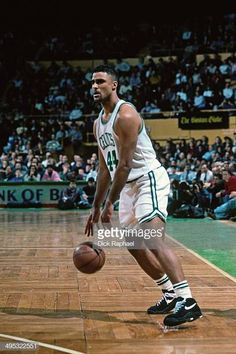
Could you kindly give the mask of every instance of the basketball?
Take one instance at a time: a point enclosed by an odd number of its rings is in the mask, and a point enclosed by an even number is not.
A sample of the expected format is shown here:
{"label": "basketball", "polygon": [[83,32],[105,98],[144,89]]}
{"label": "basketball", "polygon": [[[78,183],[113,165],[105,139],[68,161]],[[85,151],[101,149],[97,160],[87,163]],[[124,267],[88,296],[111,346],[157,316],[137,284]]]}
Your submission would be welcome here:
{"label": "basketball", "polygon": [[94,273],[100,270],[103,266],[105,262],[105,253],[102,248],[101,248],[92,242],[88,241],[80,244],[74,249],[73,256],[73,260],[74,264],[77,269],[78,270],[83,273],[90,274]]}

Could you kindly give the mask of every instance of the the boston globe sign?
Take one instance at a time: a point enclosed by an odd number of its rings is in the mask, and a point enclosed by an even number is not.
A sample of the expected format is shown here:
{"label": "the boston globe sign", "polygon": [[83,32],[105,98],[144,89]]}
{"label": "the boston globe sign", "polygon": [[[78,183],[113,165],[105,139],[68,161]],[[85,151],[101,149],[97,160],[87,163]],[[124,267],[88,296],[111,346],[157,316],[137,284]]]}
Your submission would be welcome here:
{"label": "the boston globe sign", "polygon": [[183,130],[191,130],[224,129],[228,129],[229,127],[229,116],[227,112],[216,112],[212,111],[214,112],[200,112],[188,114],[181,113],[181,114],[178,118],[178,127]]}

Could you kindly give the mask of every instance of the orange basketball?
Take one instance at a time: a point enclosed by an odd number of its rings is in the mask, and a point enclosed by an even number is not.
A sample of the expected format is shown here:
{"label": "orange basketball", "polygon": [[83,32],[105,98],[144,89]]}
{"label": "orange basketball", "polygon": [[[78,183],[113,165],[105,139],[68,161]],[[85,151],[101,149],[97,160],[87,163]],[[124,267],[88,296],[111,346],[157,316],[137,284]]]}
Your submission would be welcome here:
{"label": "orange basketball", "polygon": [[75,266],[79,271],[83,273],[90,274],[94,273],[100,270],[103,266],[105,262],[105,253],[102,248],[92,242],[88,241],[80,244],[74,249],[73,256],[73,261]]}

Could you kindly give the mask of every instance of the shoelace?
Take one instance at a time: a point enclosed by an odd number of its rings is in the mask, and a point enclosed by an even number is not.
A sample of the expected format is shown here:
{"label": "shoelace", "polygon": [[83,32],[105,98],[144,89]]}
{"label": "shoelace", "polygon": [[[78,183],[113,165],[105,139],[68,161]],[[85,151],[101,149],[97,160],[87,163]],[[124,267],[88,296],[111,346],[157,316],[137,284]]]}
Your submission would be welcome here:
{"label": "shoelace", "polygon": [[165,293],[162,297],[156,304],[158,307],[164,300],[166,302],[173,299],[174,299],[174,295],[172,299],[171,298],[171,296],[169,299],[167,298],[168,296],[167,294],[167,297],[166,297]]}
{"label": "shoelace", "polygon": [[174,311],[175,314],[179,312],[184,306],[185,300],[181,300],[183,301],[178,301],[176,304]]}
{"label": "shoelace", "polygon": [[162,298],[155,304],[158,306],[164,301],[165,301],[165,297],[163,294]]}

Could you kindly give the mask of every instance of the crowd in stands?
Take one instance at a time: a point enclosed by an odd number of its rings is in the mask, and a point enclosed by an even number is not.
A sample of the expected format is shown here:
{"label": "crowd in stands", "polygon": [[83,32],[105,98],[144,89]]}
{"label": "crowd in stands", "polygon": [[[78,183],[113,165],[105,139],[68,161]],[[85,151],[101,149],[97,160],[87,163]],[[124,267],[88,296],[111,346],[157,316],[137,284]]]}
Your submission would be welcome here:
{"label": "crowd in stands", "polygon": [[[152,57],[140,58],[138,65],[131,65],[124,59],[118,59],[114,65],[119,75],[119,95],[125,99],[133,102],[139,111],[145,114],[167,111],[181,112],[208,109],[235,109],[236,65],[236,57],[234,53],[229,53],[225,60],[221,55],[216,53],[213,57],[205,54],[203,59],[199,62],[195,58],[183,60],[172,57],[166,59],[160,58],[155,61]],[[79,67],[75,67],[65,61],[60,65],[53,61],[47,68],[37,61],[24,62],[10,80],[5,83],[4,91],[1,96],[1,119],[18,119],[26,115],[48,115],[67,118],[72,121],[83,119],[85,115],[97,113],[97,108],[93,104],[91,96],[91,69],[83,70]]]}
{"label": "crowd in stands", "polygon": [[[226,135],[223,140],[218,135],[213,144],[208,144],[208,139],[205,135],[201,139],[197,139],[192,138],[188,141],[182,139],[176,143],[170,138],[163,147],[157,142],[153,141],[153,145],[157,155],[161,162],[166,168],[171,182],[171,193],[169,199],[169,214],[173,215],[182,205],[197,206],[208,212],[209,216],[215,219],[226,219],[236,216],[236,131],[233,139]],[[62,181],[75,182],[82,181],[87,182],[84,192],[87,196],[93,198],[98,169],[97,153],[93,153],[90,158],[85,160],[79,155],[74,155],[73,159],[70,163],[67,156],[63,154],[53,154],[47,150],[45,156],[39,152],[37,154],[30,150],[24,153],[10,150],[7,154],[3,152],[0,158],[0,181],[20,182],[29,181]]]}
{"label": "crowd in stands", "polygon": [[30,150],[26,153],[15,152],[10,151],[8,154],[2,153],[0,160],[0,181],[9,182],[24,182],[31,181],[29,182],[46,181],[83,181],[87,182],[92,177],[96,182],[97,172],[97,166],[98,162],[96,153],[93,153],[91,157],[85,160],[80,155],[74,155],[73,161],[69,162],[68,156],[61,154],[53,156],[50,152],[46,152],[45,159],[43,155],[35,154]]}
{"label": "crowd in stands", "polygon": [[[187,142],[183,139],[176,144],[170,139],[163,149],[158,142],[154,145],[161,162],[167,169],[171,183],[171,193],[169,199],[169,214],[178,217],[186,216],[187,217],[194,217],[194,207],[201,208],[203,218],[206,214],[214,219],[230,219],[235,220],[236,214],[236,131],[233,139],[227,136],[222,140],[218,135],[214,143],[210,145],[206,136],[196,140],[193,138]],[[183,215],[183,210],[189,212]]]}
{"label": "crowd in stands", "polygon": [[[102,59],[109,62],[108,58],[117,58],[116,69],[120,77],[120,85],[119,94],[134,103],[141,112],[145,113],[167,111],[179,111],[197,109],[235,108],[236,64],[234,51],[236,47],[236,35],[235,14],[222,15],[217,17],[205,16],[183,20],[182,23],[137,23],[131,30],[128,25],[114,24],[108,28],[92,26],[72,29],[68,32],[59,29],[51,34],[41,28],[39,33],[0,32],[0,71],[1,81],[0,92],[1,100],[0,105],[2,114],[22,115],[58,115],[69,116],[71,120],[78,119],[87,114],[92,114],[96,108],[92,106],[90,91],[91,70],[83,71],[81,67],[69,65],[68,60],[83,58],[83,48],[92,48],[89,56],[93,59]],[[162,50],[169,49],[166,54],[170,58],[153,60],[154,53],[148,43],[157,42]],[[130,65],[125,58],[130,57],[140,57],[140,62],[136,65]],[[148,48],[145,56],[140,56],[140,50],[145,44]],[[206,54],[202,62],[197,62],[196,57],[200,53]],[[40,60],[51,60],[49,67],[43,66]],[[227,58],[223,59],[218,53],[227,52]],[[215,57],[211,58],[207,53],[213,53]],[[57,64],[57,60],[62,60],[62,65]],[[179,49],[177,56],[175,49]],[[47,52],[52,53],[48,57]],[[133,53],[128,52],[132,49]]]}
{"label": "crowd in stands", "polygon": [[170,15],[165,18],[158,17],[158,13],[152,19],[146,20],[126,21],[124,17],[121,21],[107,18],[104,25],[102,20],[97,23],[91,23],[91,21],[80,23],[80,19],[76,19],[75,23],[71,22],[66,28],[64,23],[48,26],[46,24],[37,27],[31,22],[31,29],[27,31],[24,27],[12,28],[7,31],[2,30],[2,37],[0,43],[0,52],[4,55],[10,57],[13,53],[30,60],[70,60],[74,58],[89,59],[102,59],[120,57],[137,57],[142,48],[146,46],[151,56],[168,55],[175,55],[183,51],[188,55],[191,53],[228,52],[234,51],[236,30],[235,21],[236,17],[235,13],[225,13],[223,12],[217,15],[208,15],[193,13],[189,16],[172,16]]}
{"label": "crowd in stands", "polygon": [[[97,174],[97,157],[95,153],[88,158],[81,155],[80,150],[87,133],[92,131],[93,121],[101,107],[94,106],[91,94],[91,67],[86,70],[69,63],[68,59],[103,59],[103,62],[111,64],[107,58],[116,58],[114,66],[119,75],[118,93],[120,97],[133,103],[144,117],[162,117],[162,112],[171,111],[176,115],[186,112],[226,109],[229,113],[236,110],[236,57],[235,52],[236,14],[220,16],[216,19],[210,16],[177,24],[138,23],[130,32],[129,27],[114,24],[108,29],[90,26],[90,31],[86,28],[77,32],[55,32],[51,34],[42,30],[39,34],[6,32],[0,32],[0,181],[20,182],[25,181],[76,181],[95,182]],[[204,207],[212,218],[229,218],[235,213],[236,188],[235,184],[236,172],[236,135],[234,139],[226,136],[223,141],[217,136],[215,143],[210,145],[206,136],[196,140],[174,142],[170,138],[163,147],[157,142],[153,142],[157,155],[167,170],[171,180],[172,192],[169,205],[169,213],[173,215],[182,204]],[[67,146],[73,146],[73,156],[72,160],[65,152]],[[138,63],[133,66],[126,58],[131,57],[139,57]],[[148,56],[139,56],[139,52],[146,45]],[[169,55],[164,58],[153,58],[156,54]],[[199,61],[195,55],[204,52],[203,58]],[[50,60],[49,66],[44,66],[41,60]],[[220,52],[226,52],[227,56],[221,56]],[[61,65],[56,60],[62,60]]]}

